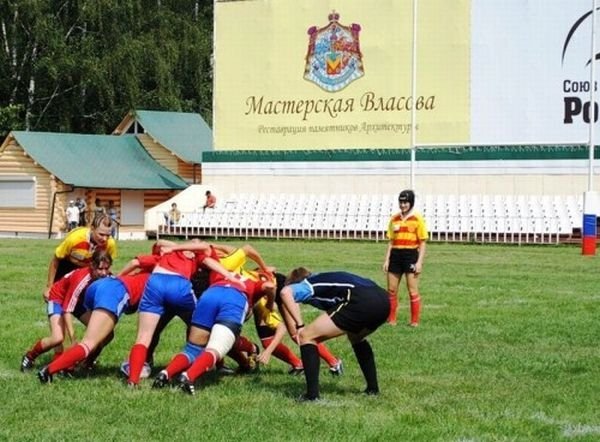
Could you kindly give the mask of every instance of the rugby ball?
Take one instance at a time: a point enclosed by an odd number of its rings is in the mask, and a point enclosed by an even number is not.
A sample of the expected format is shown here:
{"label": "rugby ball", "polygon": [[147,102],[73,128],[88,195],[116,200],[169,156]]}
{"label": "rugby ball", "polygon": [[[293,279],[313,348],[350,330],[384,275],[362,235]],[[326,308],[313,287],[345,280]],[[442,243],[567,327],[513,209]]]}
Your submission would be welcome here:
{"label": "rugby ball", "polygon": [[[149,378],[151,374],[151,368],[149,364],[148,363],[144,363],[140,377],[143,379]],[[120,371],[125,377],[129,377],[129,361],[128,360],[124,361],[123,361],[120,367]]]}

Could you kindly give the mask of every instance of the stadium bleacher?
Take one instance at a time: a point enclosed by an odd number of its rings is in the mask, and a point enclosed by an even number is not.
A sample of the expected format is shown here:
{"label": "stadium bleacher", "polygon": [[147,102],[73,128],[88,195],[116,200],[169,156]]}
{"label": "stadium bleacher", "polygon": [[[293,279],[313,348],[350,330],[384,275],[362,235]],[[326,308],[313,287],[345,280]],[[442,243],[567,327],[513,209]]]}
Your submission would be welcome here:
{"label": "stadium bleacher", "polygon": [[[252,194],[240,193],[230,195],[214,209],[184,213],[181,222],[167,227],[162,221],[157,235],[167,235],[189,237],[240,237],[345,239],[386,240],[385,232],[390,216],[397,211],[397,194],[368,195],[337,194]],[[576,231],[581,229],[583,204],[581,196],[515,195],[425,195],[417,198],[416,209],[425,217],[432,241],[474,241],[481,242],[554,244],[570,239]]]}

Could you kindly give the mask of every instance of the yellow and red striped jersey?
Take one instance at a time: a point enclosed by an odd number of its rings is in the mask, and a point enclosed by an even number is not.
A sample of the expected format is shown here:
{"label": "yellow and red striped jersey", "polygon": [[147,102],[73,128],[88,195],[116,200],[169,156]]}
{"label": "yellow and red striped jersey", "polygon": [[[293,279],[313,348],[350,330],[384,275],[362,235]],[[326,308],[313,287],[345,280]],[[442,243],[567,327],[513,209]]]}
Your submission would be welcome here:
{"label": "yellow and red striped jersey", "polygon": [[392,216],[388,224],[387,235],[392,243],[392,248],[405,249],[414,249],[418,248],[420,243],[428,239],[428,231],[424,220],[422,216],[415,212],[410,212],[404,218],[400,212]]}

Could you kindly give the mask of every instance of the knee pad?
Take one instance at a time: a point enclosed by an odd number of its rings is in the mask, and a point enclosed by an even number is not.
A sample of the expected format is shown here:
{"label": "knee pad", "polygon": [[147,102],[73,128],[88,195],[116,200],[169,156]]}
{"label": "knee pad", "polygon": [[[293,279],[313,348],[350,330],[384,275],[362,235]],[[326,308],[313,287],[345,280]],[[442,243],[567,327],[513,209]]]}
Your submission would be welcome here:
{"label": "knee pad", "polygon": [[219,321],[218,324],[227,328],[233,332],[236,337],[240,335],[242,326],[242,324],[231,321],[223,320]]}
{"label": "knee pad", "polygon": [[217,358],[220,359],[222,358],[230,351],[234,344],[236,337],[234,333],[231,329],[224,325],[220,324],[215,324],[211,331],[209,340],[206,348],[212,350],[218,354]]}
{"label": "knee pad", "polygon": [[198,356],[204,351],[204,347],[199,345],[193,344],[189,342],[187,342],[182,352],[188,359],[190,363],[193,363]]}

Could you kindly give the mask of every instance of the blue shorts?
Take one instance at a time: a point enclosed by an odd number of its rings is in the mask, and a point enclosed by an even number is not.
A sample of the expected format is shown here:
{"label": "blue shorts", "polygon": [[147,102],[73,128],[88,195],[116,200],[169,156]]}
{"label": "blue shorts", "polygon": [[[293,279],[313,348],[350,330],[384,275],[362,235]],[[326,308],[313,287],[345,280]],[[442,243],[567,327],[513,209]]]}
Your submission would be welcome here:
{"label": "blue shorts", "polygon": [[168,274],[157,273],[153,273],[149,278],[146,284],[143,295],[140,302],[139,312],[148,312],[163,315],[167,308],[177,314],[183,314],[193,311],[196,305],[196,300],[192,288],[191,281],[181,276]]}
{"label": "blue shorts", "polygon": [[89,310],[103,309],[113,314],[118,318],[122,315],[125,309],[128,305],[129,297],[126,286],[118,279],[113,277],[107,277],[96,280],[87,288],[84,301],[84,307]]}
{"label": "blue shorts", "polygon": [[214,286],[207,289],[202,295],[197,305],[192,317],[192,325],[208,330],[211,330],[215,323],[232,323],[240,325],[243,324],[247,309],[247,299],[239,290],[229,287]]}
{"label": "blue shorts", "polygon": [[47,314],[48,316],[57,315],[63,315],[64,311],[61,304],[53,301],[48,301],[46,306]]}

